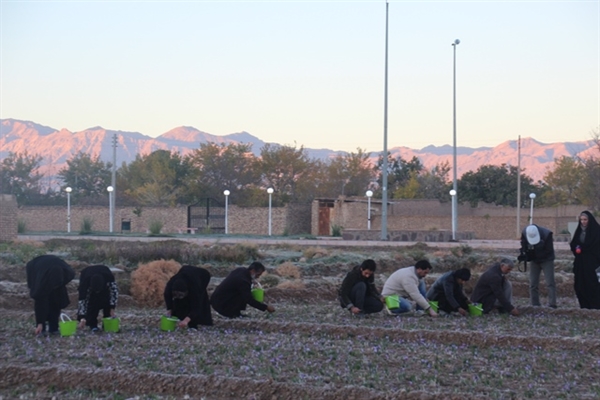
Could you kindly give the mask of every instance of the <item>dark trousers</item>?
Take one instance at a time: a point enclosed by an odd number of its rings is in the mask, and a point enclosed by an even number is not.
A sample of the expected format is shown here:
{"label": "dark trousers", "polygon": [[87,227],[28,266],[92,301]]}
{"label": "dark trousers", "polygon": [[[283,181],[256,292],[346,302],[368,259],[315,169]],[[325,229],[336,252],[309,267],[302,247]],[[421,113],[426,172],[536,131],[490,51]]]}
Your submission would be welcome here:
{"label": "dark trousers", "polygon": [[92,329],[98,327],[98,315],[101,310],[103,311],[103,318],[107,318],[110,317],[110,312],[111,308],[109,302],[103,303],[97,303],[89,302],[87,312],[85,317],[86,319],[86,325]]}
{"label": "dark trousers", "polygon": [[[447,300],[445,296],[441,296],[443,297],[439,298],[438,303],[439,310],[449,313],[457,310],[453,310],[450,304]],[[466,300],[467,299],[457,299],[460,308],[462,308],[467,311],[468,311],[468,304]]]}
{"label": "dark trousers", "polygon": [[363,282],[359,282],[354,285],[351,291],[350,295],[350,299],[355,306],[360,309],[363,313],[367,314],[379,312],[383,310],[383,304],[380,299],[374,296],[367,293],[367,284]]}

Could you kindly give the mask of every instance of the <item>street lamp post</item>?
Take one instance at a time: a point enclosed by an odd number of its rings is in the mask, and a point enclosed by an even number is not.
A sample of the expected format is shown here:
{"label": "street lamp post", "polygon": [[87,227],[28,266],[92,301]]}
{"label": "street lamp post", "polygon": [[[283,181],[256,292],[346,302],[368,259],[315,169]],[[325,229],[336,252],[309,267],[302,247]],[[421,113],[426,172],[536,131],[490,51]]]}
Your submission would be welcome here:
{"label": "street lamp post", "polygon": [[529,223],[530,225],[533,224],[533,215],[534,199],[536,198],[536,194],[534,193],[530,193],[529,197],[530,199],[530,212]]}
{"label": "street lamp post", "polygon": [[451,193],[452,199],[452,232],[453,240],[456,240],[456,230],[458,229],[457,216],[457,144],[456,121],[456,47],[461,41],[457,39],[452,43],[453,49],[453,184],[452,191],[454,194]]}
{"label": "street lamp post", "polygon": [[[456,242],[456,213],[455,215],[456,210],[455,209],[453,205],[452,209],[452,240]],[[451,196],[452,200],[452,204],[454,205],[457,193],[455,189],[451,189],[449,193]]]}
{"label": "street lamp post", "polygon": [[70,187],[66,187],[65,191],[67,192],[67,230],[69,234],[71,231],[71,214],[70,195],[73,189]]}
{"label": "street lamp post", "polygon": [[113,234],[113,198],[112,194],[114,189],[111,185],[106,188],[109,193],[109,232]]}
{"label": "street lamp post", "polygon": [[228,234],[228,196],[230,195],[230,191],[229,190],[225,190],[223,193],[225,197],[225,234]]}
{"label": "street lamp post", "polygon": [[272,195],[274,191],[274,189],[273,188],[269,188],[268,187],[267,192],[269,195],[269,200],[268,219],[268,235],[271,236],[272,232]]}
{"label": "street lamp post", "polygon": [[370,190],[369,189],[366,193],[366,195],[368,199],[368,212],[367,214],[368,218],[368,222],[367,226],[369,231],[371,228],[371,198],[373,194],[374,193]]}

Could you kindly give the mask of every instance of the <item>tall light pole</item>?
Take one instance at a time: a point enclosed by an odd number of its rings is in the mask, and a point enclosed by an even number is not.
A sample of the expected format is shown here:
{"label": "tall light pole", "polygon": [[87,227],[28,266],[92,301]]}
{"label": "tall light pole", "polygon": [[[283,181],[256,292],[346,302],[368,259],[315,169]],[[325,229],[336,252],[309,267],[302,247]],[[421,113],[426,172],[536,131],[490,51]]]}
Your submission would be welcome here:
{"label": "tall light pole", "polygon": [[388,181],[388,166],[387,135],[388,107],[388,41],[389,9],[389,2],[386,0],[386,16],[385,39],[385,50],[384,95],[384,129],[383,152],[382,175],[382,204],[381,227],[381,240],[387,240],[387,201],[388,195],[387,191]]}
{"label": "tall light pole", "polygon": [[368,214],[367,212],[368,221],[367,225],[369,231],[371,228],[371,197],[373,196],[373,192],[370,190],[369,189],[366,193],[366,195],[368,199]]}
{"label": "tall light pole", "polygon": [[534,199],[536,198],[536,194],[534,193],[530,193],[529,197],[530,199],[530,212],[529,223],[530,225],[533,224],[533,215]]}
{"label": "tall light pole", "polygon": [[230,191],[229,190],[225,190],[223,193],[225,197],[225,234],[228,234],[228,196],[230,195]]}
{"label": "tall light pole", "polygon": [[456,48],[461,41],[457,39],[452,43],[453,49],[453,187],[454,195],[452,195],[452,217],[453,239],[455,241],[455,233],[458,228],[457,215],[457,144],[456,121]]}
{"label": "tall light pole", "polygon": [[[454,207],[452,207],[452,241],[456,241],[456,216]],[[457,193],[456,190],[452,189],[449,193],[451,196],[452,200],[452,204],[454,204]]]}
{"label": "tall light pole", "polygon": [[[110,223],[111,227],[113,226],[114,216],[114,209],[116,202],[116,160],[117,138],[117,134],[115,133],[112,138],[113,156],[112,166],[111,183],[112,190],[109,194],[112,200],[111,205],[111,217]],[[112,228],[111,231],[112,233]]]}
{"label": "tall light pole", "polygon": [[273,188],[269,188],[268,187],[267,192],[269,195],[269,200],[268,219],[268,235],[271,236],[272,232],[272,195],[274,191],[274,189]]}
{"label": "tall light pole", "polygon": [[112,193],[114,189],[112,186],[108,186],[107,189],[109,193],[109,232],[112,233],[113,231],[113,198]]}
{"label": "tall light pole", "polygon": [[70,187],[66,187],[65,192],[66,190],[67,196],[67,232],[70,233],[71,231],[71,214],[70,195],[73,189]]}

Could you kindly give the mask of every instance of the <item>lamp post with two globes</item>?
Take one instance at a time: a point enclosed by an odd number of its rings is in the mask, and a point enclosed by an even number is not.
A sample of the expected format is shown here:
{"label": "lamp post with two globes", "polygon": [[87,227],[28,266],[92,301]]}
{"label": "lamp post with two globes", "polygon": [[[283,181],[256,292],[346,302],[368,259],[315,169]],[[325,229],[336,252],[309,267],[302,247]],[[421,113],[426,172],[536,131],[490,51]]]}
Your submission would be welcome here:
{"label": "lamp post with two globes", "polygon": [[225,234],[228,234],[228,196],[230,195],[230,191],[229,190],[225,190],[223,193],[225,197]]}
{"label": "lamp post with two globes", "polygon": [[[457,227],[456,216],[456,211],[453,205],[452,210],[452,240],[456,242],[456,231]],[[456,199],[456,197],[457,193],[455,189],[451,189],[449,193],[451,195],[452,199],[452,203],[454,206]]]}
{"label": "lamp post with two globes", "polygon": [[366,193],[366,195],[368,199],[368,212],[367,214],[368,218],[368,222],[367,226],[369,231],[371,228],[371,197],[373,196],[373,192],[370,190],[369,189]]}
{"label": "lamp post with two globes", "polygon": [[73,189],[70,187],[66,187],[65,190],[67,194],[67,230],[69,234],[71,231],[71,214],[70,195]]}
{"label": "lamp post with two globes", "polygon": [[529,197],[530,199],[530,212],[529,223],[530,225],[533,224],[533,217],[534,199],[536,198],[536,194],[534,193],[530,193]]}
{"label": "lamp post with two globes", "polygon": [[269,195],[269,200],[268,219],[268,235],[271,236],[272,234],[272,195],[274,191],[274,189],[273,188],[269,188],[268,187],[267,192]]}
{"label": "lamp post with two globes", "polygon": [[109,186],[108,185],[107,190],[109,194],[109,232],[113,234],[113,190],[114,190],[113,186]]}

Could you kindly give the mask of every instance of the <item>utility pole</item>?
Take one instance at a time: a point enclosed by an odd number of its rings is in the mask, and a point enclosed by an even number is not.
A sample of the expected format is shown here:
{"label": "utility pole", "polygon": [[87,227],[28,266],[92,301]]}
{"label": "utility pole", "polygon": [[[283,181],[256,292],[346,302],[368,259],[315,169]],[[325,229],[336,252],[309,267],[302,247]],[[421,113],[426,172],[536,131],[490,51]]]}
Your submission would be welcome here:
{"label": "utility pole", "polygon": [[112,168],[111,185],[113,189],[109,194],[112,198],[110,203],[112,208],[111,210],[111,226],[114,226],[114,212],[116,196],[116,160],[117,138],[117,134],[115,133],[112,138],[113,155],[112,160]]}

